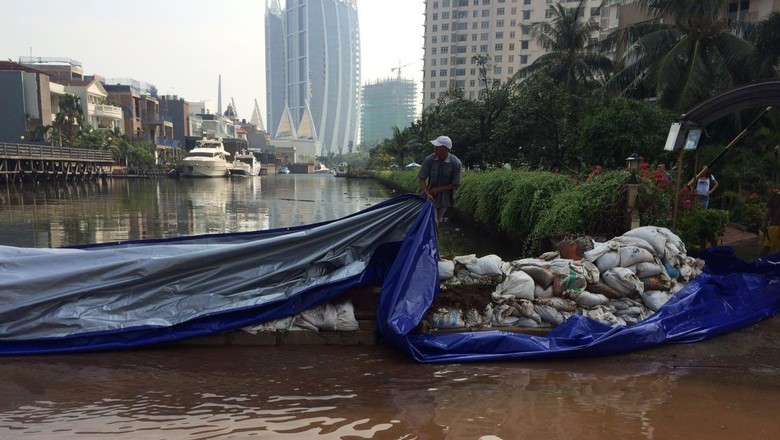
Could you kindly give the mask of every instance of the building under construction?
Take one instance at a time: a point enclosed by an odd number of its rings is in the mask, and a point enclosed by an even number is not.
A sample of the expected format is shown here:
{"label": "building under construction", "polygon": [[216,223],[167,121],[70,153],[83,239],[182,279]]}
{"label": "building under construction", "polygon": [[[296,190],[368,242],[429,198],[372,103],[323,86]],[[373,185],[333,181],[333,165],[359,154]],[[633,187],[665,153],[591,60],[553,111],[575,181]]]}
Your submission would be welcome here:
{"label": "building under construction", "polygon": [[364,146],[370,147],[392,136],[392,129],[395,125],[402,129],[410,125],[415,119],[415,102],[416,86],[413,79],[396,78],[379,80],[363,85],[363,94],[361,116],[361,141]]}

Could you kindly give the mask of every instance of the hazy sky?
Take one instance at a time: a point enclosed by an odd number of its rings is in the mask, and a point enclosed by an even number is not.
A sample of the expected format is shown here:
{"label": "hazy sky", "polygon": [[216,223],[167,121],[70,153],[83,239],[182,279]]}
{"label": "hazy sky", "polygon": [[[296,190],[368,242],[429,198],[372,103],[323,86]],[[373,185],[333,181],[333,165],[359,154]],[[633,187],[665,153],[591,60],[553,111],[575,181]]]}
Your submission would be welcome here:
{"label": "hazy sky", "polygon": [[[0,0],[0,24],[4,34],[0,38],[0,58],[17,62],[20,56],[67,57],[81,62],[86,74],[96,74],[109,78],[130,78],[154,84],[161,94],[176,94],[190,101],[213,100],[216,107],[218,76],[222,75],[223,111],[232,96],[235,100],[240,117],[250,119],[255,98],[265,119],[264,26],[265,0]],[[423,49],[424,0],[358,0],[362,51],[362,83],[398,75],[390,69],[401,64],[413,63],[401,69],[403,76],[417,80],[420,89]]]}

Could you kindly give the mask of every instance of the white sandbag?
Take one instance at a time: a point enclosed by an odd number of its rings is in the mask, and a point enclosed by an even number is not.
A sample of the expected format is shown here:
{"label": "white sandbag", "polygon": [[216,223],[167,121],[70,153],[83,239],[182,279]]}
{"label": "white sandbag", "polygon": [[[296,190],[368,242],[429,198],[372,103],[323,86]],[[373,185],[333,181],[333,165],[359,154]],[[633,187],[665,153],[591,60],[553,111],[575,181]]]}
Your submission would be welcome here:
{"label": "white sandbag", "polygon": [[625,268],[631,266],[644,262],[654,262],[654,255],[648,250],[633,245],[631,246],[623,246],[619,249],[620,261],[620,266]]}
{"label": "white sandbag", "polygon": [[594,262],[599,259],[602,255],[611,250],[607,242],[597,242],[593,241],[593,249],[589,250],[584,253],[584,258],[590,262]]}
{"label": "white sandbag", "polygon": [[611,269],[620,265],[620,256],[618,251],[608,251],[601,255],[594,263],[602,274],[607,271]]}
{"label": "white sandbag", "polygon": [[650,244],[655,251],[655,254],[663,257],[667,240],[667,237],[658,230],[660,228],[653,226],[643,226],[631,230],[623,234],[623,236],[629,236],[641,238]]}
{"label": "white sandbag", "polygon": [[525,258],[522,259],[511,261],[511,263],[514,269],[518,269],[524,266],[536,266],[540,267],[549,268],[550,262],[536,258]]}
{"label": "white sandbag", "polygon": [[529,300],[534,300],[535,285],[536,287],[534,280],[528,274],[521,270],[519,270],[509,274],[496,288],[496,292],[500,295],[510,295]]}
{"label": "white sandbag", "polygon": [[614,289],[620,292],[624,295],[629,295],[644,292],[644,286],[642,282],[630,269],[621,267],[616,267],[600,274],[602,281]]}
{"label": "white sandbag", "polygon": [[593,307],[607,304],[610,300],[606,296],[585,291],[580,291],[582,292],[570,293],[570,297],[580,306],[586,308],[591,308]]}
{"label": "white sandbag", "polygon": [[642,311],[642,307],[640,306],[634,306],[623,309],[615,311],[614,314],[617,316],[622,317],[629,316],[633,316],[638,318],[641,315]]}
{"label": "white sandbag", "polygon": [[587,283],[598,283],[600,279],[600,272],[596,265],[591,262],[584,259],[574,263],[582,267],[584,276]]}
{"label": "white sandbag", "polygon": [[542,288],[540,285],[536,284],[534,290],[534,298],[537,299],[549,298],[553,297],[553,295],[552,286],[548,286],[547,288]]}
{"label": "white sandbag", "polygon": [[634,247],[638,247],[647,251],[654,255],[655,255],[655,251],[651,244],[641,238],[623,235],[614,238],[610,240],[611,246],[624,247],[629,246]]}
{"label": "white sandbag", "polygon": [[555,259],[559,258],[560,255],[558,251],[552,251],[544,253],[538,257],[538,259],[546,261],[551,261]]}
{"label": "white sandbag", "polygon": [[667,228],[659,227],[658,232],[667,238],[667,245],[671,244],[677,249],[679,253],[687,254],[687,252],[684,243],[680,237]]}
{"label": "white sandbag", "polygon": [[478,258],[474,261],[465,264],[466,269],[474,274],[482,276],[502,275],[501,266],[502,261],[499,256],[492,254]]}
{"label": "white sandbag", "polygon": [[502,275],[506,276],[508,275],[515,270],[511,262],[506,261],[502,261],[500,265],[500,270],[502,274]]}
{"label": "white sandbag", "polygon": [[643,262],[627,268],[632,270],[640,279],[658,275],[666,271],[663,266],[658,260],[651,262]]}
{"label": "white sandbag", "polygon": [[347,301],[337,304],[326,303],[299,313],[295,318],[294,325],[313,330],[338,331],[354,331],[358,329],[358,323],[355,317],[355,309],[351,301]]}
{"label": "white sandbag", "polygon": [[670,292],[655,290],[648,290],[640,294],[641,299],[646,307],[654,312],[658,311],[672,296]]}
{"label": "white sandbag", "polygon": [[513,313],[516,316],[524,317],[532,319],[538,323],[542,323],[541,317],[536,313],[534,309],[534,305],[531,301],[523,299],[519,299],[515,305],[515,309]]}
{"label": "white sandbag", "polygon": [[558,297],[551,298],[546,298],[536,299],[534,302],[535,304],[549,306],[554,308],[560,312],[566,312],[571,313],[575,312],[577,307],[577,303],[571,299],[567,299]]}
{"label": "white sandbag", "polygon": [[491,284],[495,284],[501,282],[503,277],[501,274],[495,275],[488,275],[482,276],[471,272],[467,270],[459,270],[453,278],[447,281],[448,284],[452,283],[454,279],[458,281],[454,285],[468,285]]}
{"label": "white sandbag", "polygon": [[614,315],[614,313],[607,308],[603,306],[598,306],[592,309],[585,310],[585,315],[595,320],[611,326],[625,326],[626,322],[621,318]]}
{"label": "white sandbag", "polygon": [[432,328],[440,329],[465,328],[465,322],[463,319],[463,314],[461,310],[455,309],[449,309],[441,308],[431,315],[429,319],[429,322]]}
{"label": "white sandbag", "polygon": [[518,269],[529,275],[534,281],[538,285],[543,289],[551,286],[554,280],[554,275],[551,270],[547,267],[536,266],[532,265],[526,265],[521,267]]}
{"label": "white sandbag", "polygon": [[472,308],[468,310],[464,313],[464,320],[465,326],[469,328],[480,327],[483,325],[483,318],[480,311]]}
{"label": "white sandbag", "polygon": [[439,281],[445,281],[451,278],[455,275],[455,263],[450,260],[440,260],[438,263],[438,277]]}
{"label": "white sandbag", "polygon": [[534,307],[535,312],[541,317],[542,321],[555,326],[559,325],[564,322],[564,317],[559,311],[552,307],[544,305],[536,304]]}
{"label": "white sandbag", "polygon": [[457,256],[453,258],[453,263],[458,264],[465,265],[474,263],[477,259],[476,254],[468,254],[470,255]]}

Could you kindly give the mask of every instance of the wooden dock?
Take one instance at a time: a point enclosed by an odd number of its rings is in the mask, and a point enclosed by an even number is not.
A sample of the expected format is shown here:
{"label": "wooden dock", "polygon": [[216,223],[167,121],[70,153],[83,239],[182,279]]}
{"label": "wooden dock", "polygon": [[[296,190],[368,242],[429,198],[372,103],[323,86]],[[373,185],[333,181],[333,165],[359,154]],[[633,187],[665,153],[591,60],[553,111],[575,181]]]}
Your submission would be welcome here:
{"label": "wooden dock", "polygon": [[0,143],[0,181],[11,183],[30,181],[67,181],[92,180],[109,175],[115,160],[110,151],[28,144]]}

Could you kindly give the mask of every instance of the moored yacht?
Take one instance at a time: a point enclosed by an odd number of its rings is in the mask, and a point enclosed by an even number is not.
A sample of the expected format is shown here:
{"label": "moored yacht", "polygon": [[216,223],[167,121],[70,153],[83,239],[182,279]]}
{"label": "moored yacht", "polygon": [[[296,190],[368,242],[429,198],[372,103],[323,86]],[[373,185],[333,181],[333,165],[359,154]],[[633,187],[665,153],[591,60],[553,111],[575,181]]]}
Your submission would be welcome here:
{"label": "moored yacht", "polygon": [[182,161],[181,173],[183,176],[196,177],[223,177],[228,175],[228,171],[230,164],[227,159],[230,153],[225,150],[221,140],[205,139],[196,141],[196,147],[189,151],[187,155]]}
{"label": "moored yacht", "polygon": [[260,172],[261,165],[252,152],[244,150],[237,153],[232,164],[229,168],[228,171],[231,176],[257,176]]}

